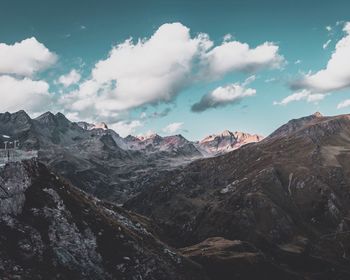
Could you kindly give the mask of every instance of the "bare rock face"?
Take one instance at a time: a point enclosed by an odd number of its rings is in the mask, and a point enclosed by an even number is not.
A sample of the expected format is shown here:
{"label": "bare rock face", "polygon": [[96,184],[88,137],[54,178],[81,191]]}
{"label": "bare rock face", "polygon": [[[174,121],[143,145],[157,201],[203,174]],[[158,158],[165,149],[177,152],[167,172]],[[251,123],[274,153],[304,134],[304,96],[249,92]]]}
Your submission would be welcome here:
{"label": "bare rock face", "polygon": [[99,129],[104,130],[108,130],[108,125],[107,127],[106,123],[102,122],[94,124],[81,121],[82,122],[77,122],[78,126],[79,126],[85,130],[91,130],[95,129],[97,130]]}
{"label": "bare rock face", "polygon": [[20,214],[24,205],[25,200],[25,196],[24,194],[26,190],[30,185],[31,181],[22,165],[18,163],[12,163],[16,168],[0,168],[0,215],[5,215],[9,214],[14,215]]}
{"label": "bare rock face", "polygon": [[151,154],[168,155],[172,157],[180,157],[197,158],[202,157],[202,155],[192,142],[187,140],[181,135],[175,135],[162,137],[156,134],[152,134],[148,135],[135,137],[130,135],[124,139],[128,149],[137,151],[141,151],[147,154]]}
{"label": "bare rock face", "polygon": [[210,135],[197,143],[197,148],[206,156],[214,156],[226,153],[237,149],[244,145],[261,141],[265,137],[255,134],[251,134],[237,131],[233,132],[229,131],[230,130],[226,130],[222,132],[223,133]]}
{"label": "bare rock face", "polygon": [[192,262],[161,242],[154,236],[148,219],[124,210],[114,205],[95,199],[62,181],[44,166],[33,160],[20,163],[12,163],[5,166],[0,173],[1,194],[0,199],[0,279],[130,279],[206,279],[200,266]]}

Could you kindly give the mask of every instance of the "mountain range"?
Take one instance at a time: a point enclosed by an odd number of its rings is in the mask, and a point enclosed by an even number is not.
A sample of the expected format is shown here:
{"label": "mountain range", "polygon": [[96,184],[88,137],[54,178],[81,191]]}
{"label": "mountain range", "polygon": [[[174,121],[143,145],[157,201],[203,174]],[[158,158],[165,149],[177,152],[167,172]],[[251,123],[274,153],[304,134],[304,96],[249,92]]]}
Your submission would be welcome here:
{"label": "mountain range", "polygon": [[[244,146],[234,151],[221,156],[195,161],[184,168],[172,172],[157,184],[150,185],[147,189],[126,203],[124,207],[152,218],[161,230],[159,234],[170,244],[181,249],[182,252],[205,266],[214,279],[220,270],[225,272],[220,279],[261,279],[257,276],[232,278],[233,273],[239,271],[240,264],[234,254],[247,250],[237,246],[256,248],[265,260],[273,260],[274,266],[292,274],[292,279],[348,279],[350,275],[349,263],[350,245],[350,180],[350,115],[324,117],[319,112],[309,116],[293,120],[284,125],[260,142]],[[256,259],[252,256],[251,262],[256,263]],[[272,277],[267,279],[286,279]],[[249,242],[248,246],[241,242]]]}
{"label": "mountain range", "polygon": [[261,136],[227,131],[198,142],[191,142],[179,135],[164,137],[157,135],[121,137],[105,125],[94,126],[77,124],[66,119],[64,115],[47,113],[33,120],[22,111],[12,114],[0,114],[0,135],[20,140],[21,149],[39,149],[39,159],[12,163],[0,168],[0,208],[1,214],[0,247],[0,276],[17,275],[25,280],[38,274],[39,279],[174,279],[299,279],[307,280],[350,279],[350,115],[324,116],[318,112],[312,115],[289,121],[262,140]]}
{"label": "mountain range", "polygon": [[[30,118],[26,112],[20,111],[12,114],[7,112],[0,115],[0,134],[19,140],[19,148],[27,150],[39,150],[39,159],[78,187],[95,195],[100,198],[107,198],[115,202],[122,203],[143,188],[145,182],[150,181],[149,177],[154,176],[190,162],[203,156],[197,144],[187,140],[181,135],[177,135],[162,137],[156,134],[145,137],[128,136],[124,138],[113,130],[109,129],[105,123],[93,124],[82,122],[75,123],[70,121],[61,113],[54,114],[49,111],[34,119]],[[0,145],[4,146],[3,142],[7,139],[0,139]],[[238,142],[233,137],[231,141]]]}

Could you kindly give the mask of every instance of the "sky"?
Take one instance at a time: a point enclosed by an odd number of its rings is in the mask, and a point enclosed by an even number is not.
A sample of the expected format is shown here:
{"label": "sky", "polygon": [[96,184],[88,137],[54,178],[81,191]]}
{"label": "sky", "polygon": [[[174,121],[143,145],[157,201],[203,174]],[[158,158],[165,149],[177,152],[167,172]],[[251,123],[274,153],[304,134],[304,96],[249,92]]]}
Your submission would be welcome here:
{"label": "sky", "polygon": [[208,135],[228,129],[267,135],[288,120],[308,115],[318,111],[325,115],[349,114],[350,106],[350,1],[276,0],[230,0],[173,1],[167,0],[134,1],[109,0],[61,1],[36,0],[30,1],[0,0],[0,112],[14,112],[24,108],[33,118],[46,111],[61,112],[73,121],[104,122],[123,136],[153,133],[162,135],[181,134],[191,140],[198,140]]}

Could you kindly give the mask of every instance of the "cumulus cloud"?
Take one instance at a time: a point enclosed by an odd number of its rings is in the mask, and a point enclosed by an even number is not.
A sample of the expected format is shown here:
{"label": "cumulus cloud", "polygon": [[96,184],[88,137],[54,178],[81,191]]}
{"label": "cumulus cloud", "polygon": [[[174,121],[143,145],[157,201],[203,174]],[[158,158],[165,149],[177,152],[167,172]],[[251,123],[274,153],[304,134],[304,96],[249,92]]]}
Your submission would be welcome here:
{"label": "cumulus cloud", "polygon": [[350,106],[350,99],[346,99],[348,100],[345,100],[341,102],[337,105],[337,109],[340,109],[345,108]]}
{"label": "cumulus cloud", "polygon": [[121,121],[114,123],[108,125],[109,127],[110,128],[117,132],[117,133],[123,137],[125,137],[131,134],[135,134],[134,133],[137,129],[138,128],[143,126],[141,122],[138,120],[135,120],[131,121]]}
{"label": "cumulus cloud", "polygon": [[222,45],[213,48],[213,43],[207,34],[201,33],[191,37],[190,29],[180,23],[173,23],[160,26],[150,38],[146,38],[135,41],[131,38],[113,47],[107,58],[96,63],[91,73],[91,77],[80,84],[79,89],[72,92],[62,97],[60,101],[67,110],[78,111],[84,114],[92,114],[96,116],[102,116],[124,111],[149,104],[155,104],[172,101],[180,91],[199,79],[214,79],[220,76],[233,71],[255,71],[265,67],[270,68],[278,67],[284,59],[279,54],[277,45],[268,42],[251,49],[248,44],[241,43],[237,41],[230,42],[228,35]]}
{"label": "cumulus cloud", "polygon": [[279,102],[275,101],[274,104],[275,105],[286,105],[292,102],[304,100],[310,103],[316,103],[321,100],[325,98],[326,94],[320,93],[313,93],[308,90],[303,90],[296,92],[286,97]]}
{"label": "cumulus cloud", "polygon": [[229,104],[235,104],[240,102],[243,98],[255,95],[257,90],[250,88],[245,87],[256,78],[250,77],[242,84],[235,83],[222,87],[221,86],[215,89],[211,92],[203,96],[200,101],[194,104],[190,109],[194,112],[202,112],[208,109],[213,108],[221,107],[225,106]]}
{"label": "cumulus cloud", "polygon": [[343,30],[346,32],[346,35],[337,43],[334,51],[325,68],[313,74],[308,74],[301,79],[293,83],[292,86],[293,89],[306,89],[314,93],[323,93],[335,91],[350,87],[350,64],[348,63],[350,60],[350,23],[346,23]]}
{"label": "cumulus cloud", "polygon": [[0,43],[0,74],[5,74],[27,76],[33,76],[37,72],[46,69],[55,63],[57,59],[57,56],[44,46],[42,43],[38,42],[36,38],[32,37],[16,43],[12,45],[8,45],[4,43]]}
{"label": "cumulus cloud", "polygon": [[80,81],[81,77],[80,73],[77,70],[73,69],[68,73],[68,74],[60,76],[57,82],[61,84],[65,87],[69,87],[70,86],[76,84]]}
{"label": "cumulus cloud", "polygon": [[[350,22],[344,24],[343,31],[345,32],[345,36],[339,41],[338,41],[332,54],[325,68],[320,70],[315,73],[310,72],[303,75],[303,78],[291,83],[291,89],[295,91],[294,93],[288,96],[279,102],[274,102],[275,105],[285,105],[294,101],[304,101],[316,103],[335,91],[338,91],[350,87],[350,64],[347,62],[350,61]],[[322,46],[326,49],[331,41],[329,40]],[[337,108],[343,108],[344,104],[340,103]]]}
{"label": "cumulus cloud", "polygon": [[175,123],[171,123],[164,128],[163,127],[163,132],[170,134],[173,134],[177,132],[183,128],[183,122],[173,122]]}
{"label": "cumulus cloud", "polygon": [[0,95],[1,99],[0,106],[0,111],[8,111],[12,112],[20,110],[25,110],[31,113],[46,111],[49,106],[51,102],[51,95],[49,92],[49,85],[44,81],[35,81],[28,78],[18,79],[8,75],[0,76]]}
{"label": "cumulus cloud", "polygon": [[193,61],[202,50],[210,46],[210,42],[206,35],[200,34],[192,39],[188,28],[179,23],[162,25],[149,39],[140,39],[135,43],[129,39],[113,48],[106,59],[98,62],[92,71],[92,78],[82,83],[78,91],[72,92],[69,96],[65,96],[63,101],[76,110],[88,110],[100,114],[102,110],[106,112],[121,111],[149,104],[170,101],[182,89],[188,84]]}
{"label": "cumulus cloud", "polygon": [[254,72],[264,68],[277,68],[281,66],[284,60],[282,56],[278,53],[280,48],[275,44],[270,42],[266,42],[254,48],[250,48],[248,44],[237,41],[232,41],[228,42],[226,41],[221,45],[216,47],[204,54],[203,61],[205,65],[204,70],[206,76],[213,78],[220,77],[230,72],[237,71],[250,72]]}

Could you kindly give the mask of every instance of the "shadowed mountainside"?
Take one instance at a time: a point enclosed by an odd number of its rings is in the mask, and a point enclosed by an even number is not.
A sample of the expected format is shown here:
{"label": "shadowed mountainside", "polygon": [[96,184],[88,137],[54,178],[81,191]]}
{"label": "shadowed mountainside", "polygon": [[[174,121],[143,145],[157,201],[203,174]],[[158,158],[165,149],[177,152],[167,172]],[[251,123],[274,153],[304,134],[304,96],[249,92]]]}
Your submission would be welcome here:
{"label": "shadowed mountainside", "polygon": [[149,179],[150,175],[155,176],[164,171],[175,168],[179,165],[186,164],[196,158],[201,157],[199,151],[188,141],[182,137],[176,136],[170,136],[162,139],[163,146],[153,148],[150,142],[141,150],[124,149],[126,144],[124,139],[104,125],[89,127],[89,124],[79,124],[69,121],[62,113],[53,114],[48,112],[32,120],[23,110],[12,114],[8,113],[0,114],[0,135],[11,136],[11,138],[19,140],[20,148],[26,150],[34,149],[39,150],[39,159],[78,187],[98,197],[121,203],[142,189],[145,181]]}
{"label": "shadowed mountainside", "polygon": [[[221,237],[230,241],[238,240],[250,243],[268,258],[272,258],[278,266],[284,267],[302,279],[348,279],[350,275],[350,176],[350,114],[326,118],[317,113],[310,116],[290,121],[259,143],[245,145],[237,150],[215,158],[197,160],[181,170],[169,172],[167,176],[126,203],[126,207],[152,218],[161,229],[160,233],[163,239],[178,247],[192,246],[210,237]],[[207,265],[206,261],[201,262]]]}
{"label": "shadowed mountainside", "polygon": [[101,201],[90,196],[64,182],[35,160],[11,163],[0,169],[0,279],[130,279],[199,279],[206,279],[200,266],[190,261],[161,242],[154,235],[150,221],[143,217],[124,210],[112,204]]}

